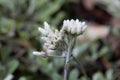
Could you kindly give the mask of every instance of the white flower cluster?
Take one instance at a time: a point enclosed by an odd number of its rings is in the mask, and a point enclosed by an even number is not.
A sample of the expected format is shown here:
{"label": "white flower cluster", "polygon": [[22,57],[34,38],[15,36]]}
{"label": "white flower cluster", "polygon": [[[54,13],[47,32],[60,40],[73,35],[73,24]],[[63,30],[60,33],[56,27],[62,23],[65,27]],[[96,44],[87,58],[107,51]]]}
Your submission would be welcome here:
{"label": "white flower cluster", "polygon": [[[42,35],[41,39],[45,42],[43,46],[44,51],[46,51],[46,53],[50,53],[48,54],[53,53],[54,53],[54,52],[56,48],[57,43],[61,40],[62,40],[63,34],[61,32],[56,29],[55,31],[52,30],[47,22],[44,22],[44,29],[40,27],[38,29],[42,34]],[[43,52],[40,53],[43,54]],[[36,52],[35,53],[36,55]]]}
{"label": "white flower cluster", "polygon": [[60,31],[57,30],[57,29],[54,31],[52,30],[47,22],[44,22],[44,29],[40,27],[38,28],[39,32],[43,33],[42,34],[42,37],[41,38],[44,42],[43,46],[44,52],[43,51],[41,52],[35,52],[37,51],[33,52],[33,54],[38,55],[44,55],[45,53],[49,54],[54,53],[58,46],[57,47],[57,43],[60,43],[58,42],[63,41],[63,39],[65,32],[72,34],[76,34],[79,35],[84,32],[87,26],[86,26],[85,22],[81,22],[77,19],[75,20],[71,19],[73,20],[64,20],[63,25]]}
{"label": "white flower cluster", "polygon": [[75,20],[71,19],[73,20],[64,20],[62,29],[60,30],[67,32],[68,33],[75,34],[79,35],[83,33],[87,27],[88,26],[84,23],[86,22],[81,22],[77,19]]}

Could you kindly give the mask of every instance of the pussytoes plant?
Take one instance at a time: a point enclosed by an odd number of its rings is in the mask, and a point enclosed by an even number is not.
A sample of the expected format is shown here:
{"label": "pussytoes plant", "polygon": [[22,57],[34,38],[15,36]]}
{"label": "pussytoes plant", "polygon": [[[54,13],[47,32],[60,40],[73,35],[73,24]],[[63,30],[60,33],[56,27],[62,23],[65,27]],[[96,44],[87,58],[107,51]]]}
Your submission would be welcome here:
{"label": "pussytoes plant", "polygon": [[[46,22],[44,22],[44,28],[39,27],[38,30],[41,34],[41,39],[42,39],[44,43],[43,44],[43,51],[37,52],[39,51],[34,51],[33,54],[36,55],[46,57],[52,57],[63,58],[65,62],[64,67],[64,80],[69,80],[67,79],[68,73],[69,63],[71,59],[71,58],[75,60],[78,64],[80,64],[78,60],[73,56],[72,51],[75,45],[77,37],[80,35],[82,35],[85,30],[86,30],[87,26],[85,22],[80,22],[77,18],[76,20],[70,19],[72,20],[64,20],[63,23],[62,27],[59,31],[58,29],[53,30],[51,29],[49,24]],[[61,52],[61,56],[58,56],[56,53],[56,51],[60,51]],[[84,71],[83,71],[84,73],[86,72]]]}

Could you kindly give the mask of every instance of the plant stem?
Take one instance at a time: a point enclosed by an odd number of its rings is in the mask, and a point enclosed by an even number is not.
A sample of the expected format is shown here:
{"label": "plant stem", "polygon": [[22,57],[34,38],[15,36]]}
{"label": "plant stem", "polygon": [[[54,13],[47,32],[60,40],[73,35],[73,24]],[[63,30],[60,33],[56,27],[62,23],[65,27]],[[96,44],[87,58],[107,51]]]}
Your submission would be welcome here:
{"label": "plant stem", "polygon": [[65,58],[65,56],[61,55],[63,56],[54,55],[42,54],[39,53],[41,52],[35,51],[34,55],[41,56],[42,57],[55,58]]}
{"label": "plant stem", "polygon": [[71,53],[72,45],[73,41],[74,43],[74,39],[73,39],[68,46],[68,48],[65,58],[64,71],[64,80],[68,80],[68,74],[69,62]]}
{"label": "plant stem", "polygon": [[45,57],[52,58],[65,58],[65,56],[61,56],[51,55],[41,55],[41,57]]}
{"label": "plant stem", "polygon": [[90,80],[87,75],[85,70],[83,66],[76,57],[75,57],[71,54],[72,57],[76,62],[79,66],[78,67],[80,70],[81,68],[81,72],[82,71],[84,76],[85,76],[87,80]]}

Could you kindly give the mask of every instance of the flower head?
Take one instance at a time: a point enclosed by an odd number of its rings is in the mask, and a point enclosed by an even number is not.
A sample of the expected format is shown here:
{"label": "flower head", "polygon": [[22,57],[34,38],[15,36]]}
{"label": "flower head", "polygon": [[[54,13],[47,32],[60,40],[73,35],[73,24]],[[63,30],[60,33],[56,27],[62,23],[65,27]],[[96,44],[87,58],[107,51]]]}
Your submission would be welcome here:
{"label": "flower head", "polygon": [[72,20],[64,20],[62,29],[60,30],[62,31],[73,34],[78,34],[78,35],[83,33],[87,27],[86,23],[84,22],[80,22],[77,18],[76,20],[70,19]]}
{"label": "flower head", "polygon": [[[55,31],[52,30],[47,22],[44,22],[44,29],[40,27],[38,29],[42,34],[41,40],[42,39],[44,41],[43,48],[45,52],[43,53],[42,51],[42,54],[49,53],[49,54],[54,53],[57,47],[57,42],[58,44],[60,40],[61,42],[63,35],[59,30],[58,32],[57,28]],[[35,54],[41,55],[39,54],[35,52]],[[41,52],[40,51],[40,53],[41,53]]]}
{"label": "flower head", "polygon": [[56,28],[54,31],[50,28],[50,25],[46,22],[44,22],[44,28],[39,27],[38,29],[41,33],[42,34],[41,38],[44,42],[43,47],[43,51],[39,52],[35,52],[32,54],[36,55],[40,55],[49,54],[55,53],[56,50],[61,50],[63,51],[64,49],[65,51],[68,46],[66,41],[64,40],[63,39],[65,32],[69,33],[70,34],[77,34],[77,35],[81,34],[85,31],[86,27],[87,27],[85,22],[81,22],[77,19],[75,20],[71,19],[73,20],[64,20],[63,25],[63,26],[59,32]]}
{"label": "flower head", "polygon": [[62,40],[63,34],[59,32],[61,31],[56,30],[54,31],[56,32],[50,33],[46,36],[42,36],[41,39],[45,42],[44,45],[45,46],[50,49],[55,49],[58,42]]}
{"label": "flower head", "polygon": [[41,32],[43,36],[45,36],[49,34],[49,33],[53,33],[53,32],[50,28],[49,24],[46,22],[44,22],[44,29],[40,27],[38,28],[39,32]]}

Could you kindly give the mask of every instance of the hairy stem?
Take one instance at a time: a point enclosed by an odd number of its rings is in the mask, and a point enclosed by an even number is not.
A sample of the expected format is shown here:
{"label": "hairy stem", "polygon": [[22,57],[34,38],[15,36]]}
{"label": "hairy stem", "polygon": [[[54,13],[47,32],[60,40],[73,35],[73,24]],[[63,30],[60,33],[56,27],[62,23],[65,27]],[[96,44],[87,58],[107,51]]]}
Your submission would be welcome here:
{"label": "hairy stem", "polygon": [[73,39],[68,46],[68,49],[66,54],[65,59],[64,72],[64,80],[68,80],[68,73],[69,63],[71,52],[72,48],[72,44],[74,41],[74,39]]}

